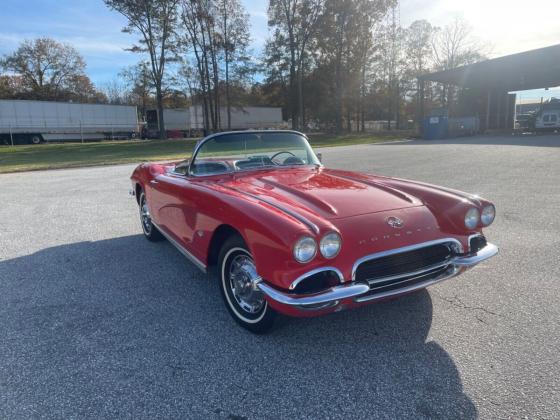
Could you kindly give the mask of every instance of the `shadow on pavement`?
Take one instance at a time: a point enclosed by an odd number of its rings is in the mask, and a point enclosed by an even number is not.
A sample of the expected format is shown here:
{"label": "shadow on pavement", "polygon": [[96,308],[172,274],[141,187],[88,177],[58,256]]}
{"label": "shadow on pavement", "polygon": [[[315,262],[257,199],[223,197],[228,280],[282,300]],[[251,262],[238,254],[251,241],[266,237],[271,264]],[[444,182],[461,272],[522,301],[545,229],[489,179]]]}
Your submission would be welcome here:
{"label": "shadow on pavement", "polygon": [[349,417],[354,418],[477,418],[477,410],[463,390],[460,375],[451,357],[439,344],[427,338],[432,323],[432,301],[427,291],[356,310],[313,319],[284,319],[273,333],[266,336],[255,336],[238,327],[229,317],[222,303],[215,281],[210,281],[167,243],[150,243],[140,235],[91,242],[84,242],[53,247],[28,255],[0,262],[0,418],[37,417],[74,417],[301,418]]}

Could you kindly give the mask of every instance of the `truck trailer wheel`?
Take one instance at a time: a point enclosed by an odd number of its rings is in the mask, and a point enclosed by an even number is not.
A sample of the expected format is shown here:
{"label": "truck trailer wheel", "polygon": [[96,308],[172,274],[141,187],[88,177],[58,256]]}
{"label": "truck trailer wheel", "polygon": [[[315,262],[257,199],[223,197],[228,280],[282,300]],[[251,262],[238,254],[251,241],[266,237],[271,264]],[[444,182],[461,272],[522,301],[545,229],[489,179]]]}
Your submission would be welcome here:
{"label": "truck trailer wheel", "polygon": [[30,136],[30,140],[31,144],[38,144],[42,143],[42,137],[39,135],[38,135],[35,134]]}

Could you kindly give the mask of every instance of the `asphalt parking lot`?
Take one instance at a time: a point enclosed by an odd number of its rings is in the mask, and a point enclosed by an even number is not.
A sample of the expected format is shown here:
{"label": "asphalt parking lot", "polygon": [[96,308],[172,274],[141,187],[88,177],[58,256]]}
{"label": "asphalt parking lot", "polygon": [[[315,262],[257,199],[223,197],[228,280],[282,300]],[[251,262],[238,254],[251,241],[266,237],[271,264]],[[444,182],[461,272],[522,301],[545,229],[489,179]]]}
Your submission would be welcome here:
{"label": "asphalt parking lot", "polygon": [[510,418],[552,419],[560,416],[560,136],[486,137],[433,142],[419,141],[322,149],[326,166],[368,171],[426,181],[479,194],[494,201],[498,210],[497,221],[486,232],[488,239],[500,246],[500,255],[462,276],[401,299],[316,319],[284,319],[271,335],[254,336],[233,324],[222,303],[216,282],[210,281],[168,243],[150,243],[142,237],[134,200],[127,196],[132,165],[0,175],[0,418],[202,418],[243,419],[280,418]]}

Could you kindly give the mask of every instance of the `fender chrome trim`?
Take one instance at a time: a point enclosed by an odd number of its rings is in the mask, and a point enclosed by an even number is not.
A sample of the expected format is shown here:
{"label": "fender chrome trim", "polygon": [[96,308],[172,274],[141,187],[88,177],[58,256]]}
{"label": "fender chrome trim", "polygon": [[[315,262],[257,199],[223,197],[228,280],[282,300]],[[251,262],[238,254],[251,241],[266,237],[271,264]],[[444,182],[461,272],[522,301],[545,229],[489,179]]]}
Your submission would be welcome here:
{"label": "fender chrome trim", "polygon": [[364,283],[345,284],[327,289],[321,293],[299,297],[282,292],[270,286],[263,282],[259,282],[257,286],[264,294],[273,300],[284,305],[295,306],[304,309],[324,309],[338,304],[340,300],[364,294],[369,291],[369,286]]}
{"label": "fender chrome trim", "polygon": [[497,246],[488,242],[487,245],[475,254],[457,257],[453,258],[451,262],[454,265],[464,267],[471,267],[476,265],[496,255],[499,251]]}
{"label": "fender chrome trim", "polygon": [[207,271],[207,266],[174,239],[161,227],[152,220],[152,223],[165,238],[191,262],[199,269],[204,273],[208,272]]}
{"label": "fender chrome trim", "polygon": [[338,277],[341,284],[344,282],[344,277],[340,270],[334,267],[320,267],[313,270],[307,272],[300,276],[289,285],[289,290],[294,290],[300,282],[304,280],[309,277],[322,272],[331,271],[335,273]]}

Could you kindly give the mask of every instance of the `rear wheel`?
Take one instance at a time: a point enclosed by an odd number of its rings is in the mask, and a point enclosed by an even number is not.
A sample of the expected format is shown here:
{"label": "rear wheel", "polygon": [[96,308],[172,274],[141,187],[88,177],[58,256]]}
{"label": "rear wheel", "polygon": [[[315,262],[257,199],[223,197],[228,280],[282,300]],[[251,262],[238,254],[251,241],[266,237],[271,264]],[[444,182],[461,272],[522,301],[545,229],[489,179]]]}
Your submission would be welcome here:
{"label": "rear wheel", "polygon": [[30,138],[31,143],[34,144],[39,144],[43,141],[42,140],[41,136],[37,135],[32,135]]}
{"label": "rear wheel", "polygon": [[164,239],[163,235],[159,231],[154,225],[151,219],[151,216],[148,204],[144,192],[142,191],[139,198],[139,207],[140,219],[142,228],[144,235],[148,240],[153,241],[160,241]]}
{"label": "rear wheel", "polygon": [[272,328],[276,313],[268,304],[263,294],[256,286],[259,279],[253,258],[242,238],[238,236],[232,236],[225,243],[220,251],[219,260],[220,290],[227,309],[236,322],[253,333],[264,333]]}

